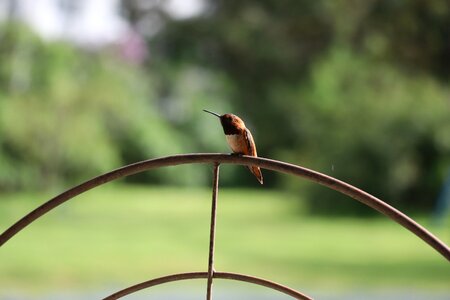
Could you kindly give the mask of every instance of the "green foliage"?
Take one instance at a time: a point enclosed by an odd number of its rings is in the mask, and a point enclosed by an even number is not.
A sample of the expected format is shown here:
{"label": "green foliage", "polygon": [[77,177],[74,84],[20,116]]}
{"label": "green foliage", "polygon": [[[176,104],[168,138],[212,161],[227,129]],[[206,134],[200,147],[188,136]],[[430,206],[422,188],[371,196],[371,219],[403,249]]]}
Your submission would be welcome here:
{"label": "green foliage", "polygon": [[[295,135],[293,148],[301,151],[285,151],[286,159],[298,161],[355,185],[403,209],[418,208],[431,208],[441,182],[449,165],[450,139],[446,132],[450,132],[450,120],[449,91],[427,77],[402,74],[386,64],[381,64],[367,59],[348,50],[338,48],[333,50],[317,63],[309,82],[296,89],[289,88],[273,96],[281,100],[280,106],[296,125],[297,131]],[[360,205],[349,208],[346,204],[340,209],[336,209],[334,201],[338,196],[317,186],[311,187],[310,204],[314,210],[338,213],[350,212],[353,208],[357,213],[363,211]]]}
{"label": "green foliage", "polygon": [[[208,12],[201,17],[185,20],[165,19],[166,23],[161,32],[148,42],[154,51],[154,61],[172,61],[175,65],[193,64],[222,75],[231,87],[231,111],[242,116],[253,131],[260,155],[282,159],[312,167],[338,177],[372,193],[403,209],[431,210],[450,163],[449,131],[450,121],[447,48],[450,7],[443,1],[315,1],[211,1]],[[337,195],[318,187],[308,189],[312,211],[360,213],[361,209],[343,203],[340,209],[329,209]],[[291,180],[268,173],[265,183],[270,186],[282,185],[293,186]],[[129,15],[133,24],[147,16],[145,12]],[[236,184],[247,183],[240,176],[236,176]],[[165,91],[170,94],[172,90],[169,86]],[[127,3],[128,10],[134,4]]]}
{"label": "green foliage", "polygon": [[[20,27],[10,26],[3,29],[2,45],[1,58],[4,62],[0,82],[3,87],[0,97],[0,137],[0,189],[7,189],[49,187],[69,181],[73,183],[90,177],[135,160],[181,151],[182,147],[175,131],[159,116],[151,89],[151,78],[133,66],[125,64],[107,52],[89,54],[63,43],[44,44]],[[159,175],[167,178],[167,171]]]}
{"label": "green foliage", "polygon": [[[304,0],[228,1],[209,0],[204,14],[190,19],[171,19],[161,5],[143,6],[135,1],[121,1],[131,25],[138,30],[152,18],[162,24],[161,30],[148,37],[150,60],[141,66],[126,63],[112,48],[99,50],[86,50],[64,43],[44,43],[18,23],[0,28],[0,190],[72,184],[118,166],[147,158],[185,152],[229,152],[218,121],[200,111],[206,108],[222,113],[231,112],[241,115],[253,133],[260,155],[304,165],[333,175],[370,192],[404,209],[430,210],[450,165],[448,36],[450,7],[444,0],[420,1],[308,1]],[[361,208],[342,201],[341,209],[329,208],[337,195],[318,187],[300,186],[290,178],[265,171],[265,187],[286,186],[306,192],[313,211],[360,212]],[[154,171],[138,175],[126,180],[199,185],[210,180],[210,173],[193,166]],[[256,183],[243,167],[223,168],[222,185],[252,185]]]}

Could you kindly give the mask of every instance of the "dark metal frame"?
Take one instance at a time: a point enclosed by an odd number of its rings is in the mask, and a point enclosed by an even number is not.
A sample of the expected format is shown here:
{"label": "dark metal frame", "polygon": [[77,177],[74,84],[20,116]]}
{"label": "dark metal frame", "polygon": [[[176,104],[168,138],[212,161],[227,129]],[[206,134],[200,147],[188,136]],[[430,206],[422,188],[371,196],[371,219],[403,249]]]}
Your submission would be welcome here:
{"label": "dark metal frame", "polygon": [[334,178],[312,170],[291,164],[269,159],[256,157],[225,154],[200,154],[196,153],[170,156],[138,162],[112,171],[96,177],[68,190],[46,202],[23,217],[0,235],[0,247],[20,231],[40,217],[54,208],[78,195],[98,186],[117,179],[148,170],[161,167],[194,163],[210,163],[214,165],[214,170],[210,238],[208,268],[208,272],[199,272],[175,274],[147,281],[130,287],[104,298],[108,300],[116,299],[145,288],[168,282],[188,279],[207,278],[207,300],[212,300],[212,284],[214,278],[229,279],[248,282],[268,287],[279,291],[298,299],[313,299],[303,294],[281,285],[267,280],[246,275],[214,271],[214,248],[217,198],[218,193],[219,165],[227,163],[245,165],[254,165],[262,168],[302,177],[342,193],[380,212],[406,228],[427,243],[450,262],[450,248],[436,237],[408,216],[379,199],[353,186]]}
{"label": "dark metal frame", "polygon": [[[114,300],[147,288],[170,282],[193,279],[208,279],[208,272],[194,272],[190,273],[182,273],[170,275],[154,279],[131,286],[115,293],[103,299],[104,300]],[[234,273],[224,272],[213,272],[213,279],[227,279],[251,283],[258,285],[263,286],[279,291],[296,299],[307,300],[313,300],[310,297],[290,288],[271,281],[252,276]],[[211,292],[207,296],[211,297]],[[210,286],[209,284],[208,284],[208,291]]]}

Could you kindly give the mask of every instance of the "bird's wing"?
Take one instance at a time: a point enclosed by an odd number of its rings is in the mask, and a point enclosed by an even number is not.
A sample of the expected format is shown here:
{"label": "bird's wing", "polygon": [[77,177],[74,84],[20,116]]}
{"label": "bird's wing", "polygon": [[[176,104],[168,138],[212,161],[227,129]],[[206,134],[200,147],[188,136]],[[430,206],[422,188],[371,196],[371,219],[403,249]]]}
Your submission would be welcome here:
{"label": "bird's wing", "polygon": [[255,145],[253,137],[250,131],[246,128],[244,132],[244,134],[245,140],[247,144],[247,148],[249,151],[248,155],[253,156],[257,156],[256,146]]}
{"label": "bird's wing", "polygon": [[[251,132],[247,129],[245,129],[244,134],[245,140],[247,144],[248,154],[248,155],[252,156],[257,157],[257,153],[256,148]],[[255,176],[260,183],[261,184],[263,184],[263,177],[260,168],[253,165],[248,167],[250,170]]]}

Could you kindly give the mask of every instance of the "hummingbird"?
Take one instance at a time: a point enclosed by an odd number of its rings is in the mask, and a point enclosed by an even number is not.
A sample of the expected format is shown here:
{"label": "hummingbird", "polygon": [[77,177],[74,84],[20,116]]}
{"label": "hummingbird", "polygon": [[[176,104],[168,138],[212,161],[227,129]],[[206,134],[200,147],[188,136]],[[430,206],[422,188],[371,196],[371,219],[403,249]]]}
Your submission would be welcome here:
{"label": "hummingbird", "polygon": [[[219,118],[225,134],[227,142],[229,146],[233,152],[239,155],[245,155],[257,157],[257,153],[255,143],[251,133],[246,127],[242,119],[237,116],[233,114],[226,114],[220,115],[214,112],[204,109],[203,111],[211,114]],[[263,184],[263,177],[260,168],[255,166],[248,166],[249,169],[261,184]]]}

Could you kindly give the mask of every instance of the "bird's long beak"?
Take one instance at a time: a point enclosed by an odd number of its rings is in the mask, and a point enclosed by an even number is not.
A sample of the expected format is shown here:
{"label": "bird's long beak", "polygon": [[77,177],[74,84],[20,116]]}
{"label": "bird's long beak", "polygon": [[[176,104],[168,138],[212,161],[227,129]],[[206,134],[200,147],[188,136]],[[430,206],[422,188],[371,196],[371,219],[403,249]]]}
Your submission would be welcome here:
{"label": "bird's long beak", "polygon": [[211,114],[216,116],[220,118],[221,116],[218,114],[214,112],[208,111],[210,110],[203,109],[203,111]]}

